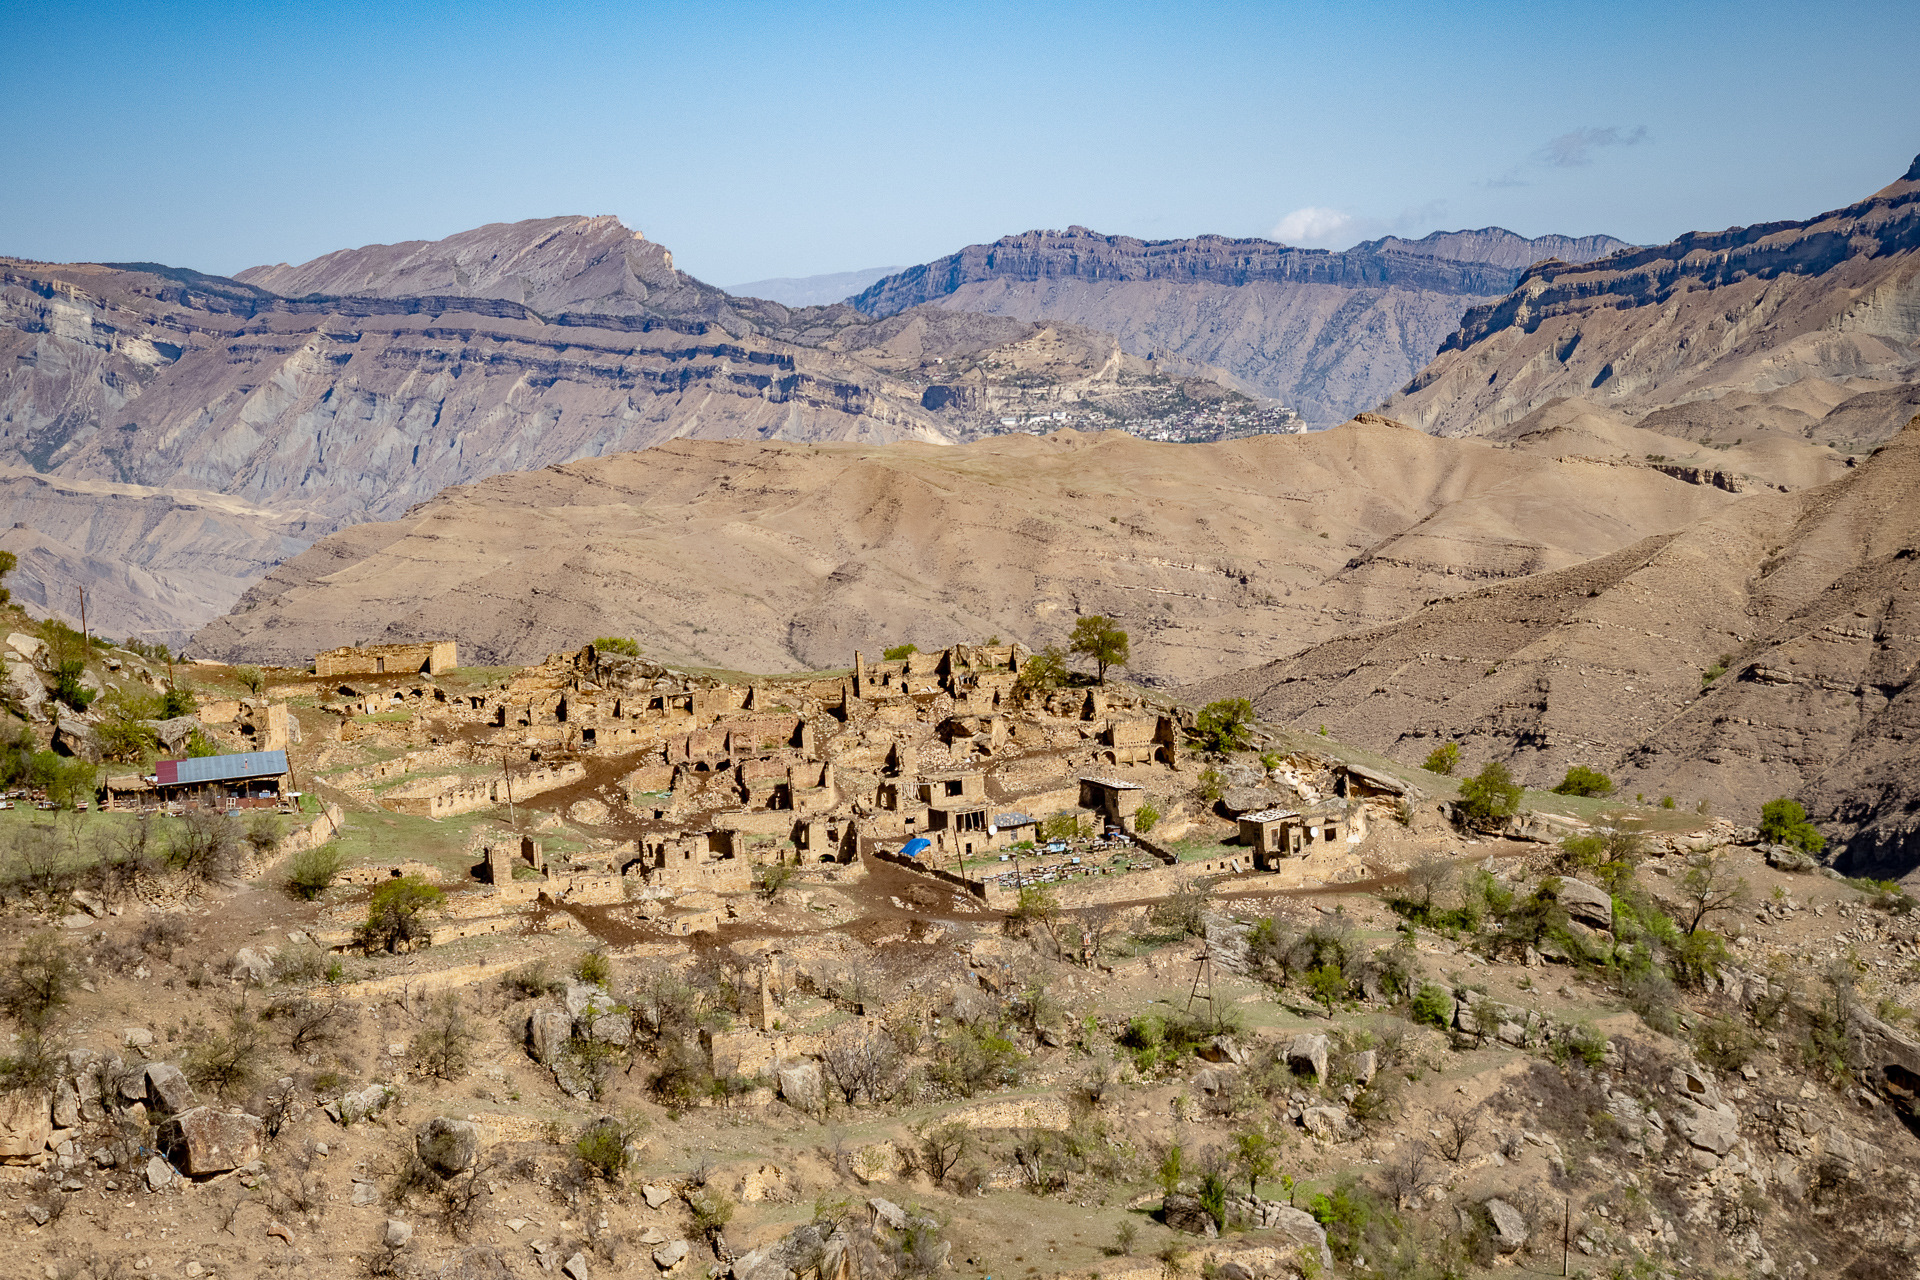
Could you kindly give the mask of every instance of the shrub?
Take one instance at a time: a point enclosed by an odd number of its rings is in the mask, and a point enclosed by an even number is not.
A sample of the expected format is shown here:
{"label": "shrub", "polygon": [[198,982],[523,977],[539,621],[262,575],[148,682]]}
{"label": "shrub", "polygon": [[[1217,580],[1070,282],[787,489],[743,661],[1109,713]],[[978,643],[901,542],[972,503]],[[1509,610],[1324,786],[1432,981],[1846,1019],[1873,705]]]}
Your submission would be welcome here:
{"label": "shrub", "polygon": [[51,1090],[67,1067],[66,1057],[60,1046],[34,1032],[20,1039],[14,1052],[0,1056],[0,1092],[10,1093]]}
{"label": "shrub", "polygon": [[253,813],[247,821],[244,839],[257,856],[264,857],[270,853],[278,846],[283,834],[282,822],[278,814],[271,811],[260,810]]}
{"label": "shrub", "polygon": [[1197,789],[1203,800],[1210,804],[1219,801],[1226,792],[1226,780],[1224,775],[1218,770],[1210,766],[1202,770],[1197,781]]}
{"label": "shrub", "polygon": [[1605,797],[1612,793],[1614,784],[1606,774],[1584,766],[1573,766],[1568,769],[1562,781],[1552,789],[1555,794],[1586,797]]}
{"label": "shrub", "polygon": [[604,987],[608,984],[612,976],[611,962],[603,949],[596,948],[581,956],[575,967],[575,975],[582,982]]}
{"label": "shrub", "polygon": [[1695,1030],[1694,1037],[1697,1052],[1704,1063],[1718,1071],[1730,1073],[1735,1072],[1750,1062],[1758,1048],[1757,1037],[1741,1023],[1729,1017],[1717,1016],[1703,1020]]}
{"label": "shrub", "polygon": [[424,1018],[422,1027],[412,1040],[410,1047],[411,1058],[417,1068],[443,1080],[455,1080],[465,1074],[470,1064],[473,1049],[479,1038],[471,1025],[466,1009],[456,994],[447,993],[434,1001]]}
{"label": "shrub", "polygon": [[687,1201],[690,1211],[691,1223],[694,1233],[700,1237],[710,1239],[716,1236],[732,1218],[735,1208],[733,1202],[724,1192],[713,1186],[706,1186],[688,1196]]}
{"label": "shrub", "polygon": [[591,642],[598,653],[618,655],[630,657],[640,657],[641,648],[637,641],[631,638],[606,636],[596,638]]}
{"label": "shrub", "polygon": [[371,898],[367,917],[357,931],[356,942],[365,952],[381,949],[393,953],[403,945],[429,945],[432,937],[422,918],[426,912],[442,905],[446,899],[443,891],[414,876],[405,876],[386,881],[375,890]]}
{"label": "shrub", "polygon": [[1064,652],[1057,645],[1049,645],[1034,654],[1021,666],[1016,683],[1016,691],[1024,697],[1034,697],[1060,687],[1067,682],[1070,675]]}
{"label": "shrub", "polygon": [[250,665],[241,665],[231,668],[234,677],[246,690],[257,695],[263,690],[265,682],[264,674],[258,667]]}
{"label": "shrub", "polygon": [[1442,986],[1432,983],[1424,983],[1411,1001],[1411,1012],[1414,1022],[1436,1027],[1444,1030],[1452,1024],[1454,1009],[1453,996]]}
{"label": "shrub", "polygon": [[999,1027],[983,1025],[963,1026],[954,1029],[943,1038],[940,1051],[930,1069],[933,1079],[953,1093],[969,1097],[985,1089],[1014,1085],[1019,1082],[1025,1057]]}
{"label": "shrub", "polygon": [[1780,797],[1763,805],[1759,829],[1762,842],[1791,845],[1811,854],[1819,854],[1825,850],[1825,838],[1810,821],[1801,802],[1787,797]]}
{"label": "shrub", "polygon": [[68,1002],[76,973],[68,948],[52,930],[42,930],[29,936],[15,954],[13,962],[0,976],[0,1008],[24,1028],[36,1031],[45,1027]]}
{"label": "shrub", "polygon": [[297,852],[291,860],[288,879],[288,889],[297,897],[310,901],[318,898],[334,882],[344,863],[344,854],[336,845],[329,843]]}
{"label": "shrub", "polygon": [[1141,834],[1150,833],[1158,822],[1161,815],[1157,807],[1150,802],[1145,802],[1136,811],[1134,815],[1134,830]]}
{"label": "shrub", "polygon": [[1341,966],[1337,963],[1327,963],[1310,970],[1306,976],[1307,988],[1312,997],[1326,1008],[1330,1017],[1335,1003],[1344,997],[1349,985]]}
{"label": "shrub", "polygon": [[1041,836],[1049,840],[1064,840],[1078,837],[1084,834],[1082,820],[1078,814],[1069,811],[1047,817],[1040,825]]}
{"label": "shrub", "polygon": [[1215,701],[1202,708],[1196,719],[1195,733],[1203,749],[1222,753],[1246,748],[1247,734],[1254,716],[1254,708],[1247,698],[1229,698]]}
{"label": "shrub", "polygon": [[1522,788],[1515,782],[1506,766],[1498,761],[1488,763],[1475,775],[1461,784],[1457,809],[1469,824],[1480,827],[1497,826],[1516,814],[1523,794]]}
{"label": "shrub", "polygon": [[1452,742],[1447,742],[1431,751],[1421,766],[1424,770],[1443,776],[1451,776],[1457,767],[1460,753],[1458,745]]}
{"label": "shrub", "polygon": [[909,643],[885,648],[883,652],[883,661],[897,661],[906,659],[911,655],[919,652],[916,644]]}
{"label": "shrub", "polygon": [[239,831],[236,823],[222,814],[207,810],[192,810],[183,816],[173,829],[165,851],[166,862],[172,867],[203,881],[215,880],[233,871],[239,864]]}
{"label": "shrub", "polygon": [[608,1181],[617,1181],[629,1165],[629,1134],[625,1126],[608,1116],[582,1130],[574,1144],[574,1153],[592,1173]]}
{"label": "shrub", "polygon": [[501,979],[502,985],[508,992],[517,996],[536,998],[550,994],[557,994],[564,989],[564,984],[550,975],[544,962],[535,960],[528,963],[503,975]]}
{"label": "shrub", "polygon": [[770,902],[775,902],[798,875],[798,867],[790,862],[778,861],[761,865],[754,870],[754,878],[757,890]]}
{"label": "shrub", "polygon": [[230,1097],[243,1093],[251,1086],[265,1057],[265,1045],[256,1020],[243,1006],[231,1010],[225,1030],[202,1037],[188,1047],[181,1067],[191,1083],[197,1088],[209,1090],[223,1097]]}

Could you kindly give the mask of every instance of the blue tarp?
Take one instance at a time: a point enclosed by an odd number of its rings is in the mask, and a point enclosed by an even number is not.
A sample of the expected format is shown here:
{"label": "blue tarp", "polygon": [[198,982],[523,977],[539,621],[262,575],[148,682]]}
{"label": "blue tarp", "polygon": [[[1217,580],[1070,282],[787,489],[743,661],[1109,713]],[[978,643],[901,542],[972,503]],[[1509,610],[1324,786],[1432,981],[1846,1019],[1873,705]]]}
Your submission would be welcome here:
{"label": "blue tarp", "polygon": [[930,847],[931,842],[924,838],[915,838],[904,845],[901,850],[902,854],[909,857],[916,857],[918,853]]}

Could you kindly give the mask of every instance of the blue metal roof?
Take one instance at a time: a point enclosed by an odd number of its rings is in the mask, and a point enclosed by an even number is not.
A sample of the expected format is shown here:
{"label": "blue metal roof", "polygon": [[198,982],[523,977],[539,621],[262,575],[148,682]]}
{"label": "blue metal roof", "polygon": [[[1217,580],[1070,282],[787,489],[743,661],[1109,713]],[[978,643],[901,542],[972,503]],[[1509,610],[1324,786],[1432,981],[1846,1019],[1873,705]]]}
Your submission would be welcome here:
{"label": "blue metal roof", "polygon": [[156,774],[161,785],[177,785],[276,777],[289,771],[285,750],[227,754],[159,762]]}

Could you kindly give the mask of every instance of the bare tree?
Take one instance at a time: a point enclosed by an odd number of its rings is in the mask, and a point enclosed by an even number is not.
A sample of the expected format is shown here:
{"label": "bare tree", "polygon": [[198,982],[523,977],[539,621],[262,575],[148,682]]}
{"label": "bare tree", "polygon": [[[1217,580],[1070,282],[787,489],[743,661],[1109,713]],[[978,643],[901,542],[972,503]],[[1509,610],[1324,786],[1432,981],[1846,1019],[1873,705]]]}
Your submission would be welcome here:
{"label": "bare tree", "polygon": [[873,1028],[857,1032],[845,1032],[831,1041],[823,1052],[823,1064],[827,1077],[849,1106],[854,1105],[862,1094],[875,1101],[892,1094],[891,1082],[897,1067],[897,1055],[889,1037]]}
{"label": "bare tree", "polygon": [[266,1010],[266,1017],[279,1024],[289,1051],[301,1055],[333,1045],[351,1031],[357,1020],[353,1006],[343,1001],[300,995],[277,1000]]}
{"label": "bare tree", "polygon": [[1397,1207],[1403,1210],[1409,1207],[1437,1182],[1425,1142],[1415,1139],[1387,1166],[1386,1175],[1389,1191],[1393,1194]]}
{"label": "bare tree", "polygon": [[1104,953],[1122,933],[1124,913],[1111,906],[1096,906],[1080,912],[1072,918],[1072,925],[1077,933],[1077,958],[1079,963],[1088,968],[1097,967]]}
{"label": "bare tree", "polygon": [[239,863],[240,834],[237,824],[222,814],[208,810],[189,810],[174,829],[165,854],[169,865],[202,880],[211,881],[231,872]]}
{"label": "bare tree", "polygon": [[1748,882],[1736,874],[1730,862],[1716,854],[1707,856],[1693,865],[1682,880],[1680,888],[1688,920],[1686,933],[1692,935],[1713,915],[1740,909],[1749,898]]}
{"label": "bare tree", "polygon": [[936,1185],[940,1185],[971,1150],[972,1132],[963,1122],[949,1122],[935,1126],[922,1125],[914,1130],[927,1173]]}
{"label": "bare tree", "polygon": [[1438,1131],[1437,1150],[1449,1163],[1457,1163],[1463,1156],[1465,1149],[1476,1135],[1483,1116],[1478,1108],[1457,1106],[1442,1110],[1437,1114],[1435,1127]]}
{"label": "bare tree", "polygon": [[1431,910],[1436,894],[1444,891],[1454,874],[1454,866],[1445,860],[1436,858],[1426,858],[1414,863],[1406,872],[1406,882],[1410,896],[1416,897],[1423,910]]}

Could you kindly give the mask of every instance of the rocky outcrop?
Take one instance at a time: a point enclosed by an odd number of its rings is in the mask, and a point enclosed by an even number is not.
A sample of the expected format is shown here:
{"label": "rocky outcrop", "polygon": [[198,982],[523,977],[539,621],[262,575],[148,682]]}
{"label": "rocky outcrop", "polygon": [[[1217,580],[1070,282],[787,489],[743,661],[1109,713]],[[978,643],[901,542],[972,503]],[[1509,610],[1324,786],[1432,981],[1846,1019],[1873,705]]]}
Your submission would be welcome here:
{"label": "rocky outcrop", "polygon": [[193,1177],[235,1169],[259,1159],[264,1139],[264,1125],[261,1118],[243,1113],[223,1112],[207,1106],[198,1106],[174,1115],[160,1130],[159,1143],[178,1169]]}

